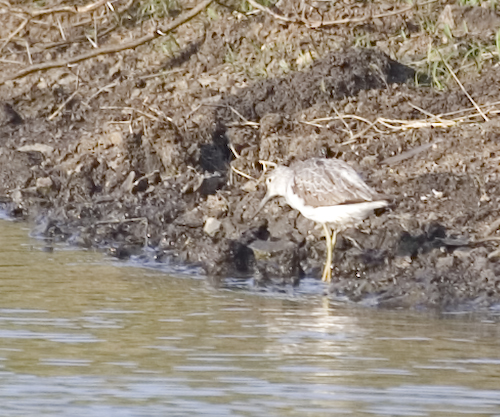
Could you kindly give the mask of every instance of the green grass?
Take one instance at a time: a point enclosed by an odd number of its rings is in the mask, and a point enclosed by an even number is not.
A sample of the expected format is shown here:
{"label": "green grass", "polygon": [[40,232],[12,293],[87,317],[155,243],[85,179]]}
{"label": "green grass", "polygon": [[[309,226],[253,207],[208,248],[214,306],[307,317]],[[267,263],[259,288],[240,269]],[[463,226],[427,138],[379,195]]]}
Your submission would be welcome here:
{"label": "green grass", "polygon": [[165,36],[160,38],[154,43],[155,47],[161,51],[164,55],[172,57],[173,56],[180,51],[180,46],[176,38],[173,34],[168,34]]}
{"label": "green grass", "polygon": [[168,16],[175,10],[179,9],[179,0],[146,0],[140,2],[138,9],[138,13],[142,19],[155,18],[162,18]]}
{"label": "green grass", "polygon": [[[441,4],[432,11],[427,10],[416,17],[420,28],[419,36],[427,36],[431,41],[428,47],[426,55],[422,60],[415,62],[415,66],[420,74],[424,74],[434,88],[444,90],[455,83],[453,78],[445,64],[445,62],[459,79],[464,79],[475,76],[483,71],[485,67],[493,65],[499,62],[500,50],[500,30],[497,31],[495,36],[487,37],[478,37],[468,30],[466,22],[455,22],[458,27],[452,28],[449,24],[438,20],[445,4]],[[486,6],[496,8],[498,3],[494,1],[470,0],[457,0],[456,5],[470,7]]]}
{"label": "green grass", "polygon": [[[242,0],[237,8],[238,11],[242,13],[246,13],[253,10],[253,8],[246,0]],[[279,0],[256,0],[256,2],[266,7],[271,7],[275,5],[278,1]]]}
{"label": "green grass", "polygon": [[[488,44],[473,40],[474,41],[464,42],[457,45],[430,45],[426,56],[425,63],[421,62],[419,70],[427,75],[433,87],[439,90],[447,89],[450,83],[454,83],[453,79],[449,71],[446,67],[445,62],[452,68],[454,73],[460,78],[479,74],[486,65],[494,64],[499,61],[500,52],[497,44]],[[499,37],[497,32],[497,38]]]}

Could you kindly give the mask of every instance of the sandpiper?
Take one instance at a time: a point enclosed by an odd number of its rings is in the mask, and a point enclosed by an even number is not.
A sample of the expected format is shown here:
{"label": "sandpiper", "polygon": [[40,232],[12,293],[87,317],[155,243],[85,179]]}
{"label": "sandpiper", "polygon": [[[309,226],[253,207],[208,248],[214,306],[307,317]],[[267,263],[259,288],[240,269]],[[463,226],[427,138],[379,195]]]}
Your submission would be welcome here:
{"label": "sandpiper", "polygon": [[276,167],[266,180],[267,192],[259,206],[256,215],[268,201],[275,196],[282,196],[291,207],[297,210],[305,217],[318,223],[322,224],[326,238],[327,252],[326,260],[321,281],[330,282],[332,273],[332,253],[336,243],[337,233],[341,230],[358,224],[376,209],[387,206],[387,200],[367,185],[354,169],[346,163],[337,159],[314,158],[294,163],[290,167],[282,166]]}

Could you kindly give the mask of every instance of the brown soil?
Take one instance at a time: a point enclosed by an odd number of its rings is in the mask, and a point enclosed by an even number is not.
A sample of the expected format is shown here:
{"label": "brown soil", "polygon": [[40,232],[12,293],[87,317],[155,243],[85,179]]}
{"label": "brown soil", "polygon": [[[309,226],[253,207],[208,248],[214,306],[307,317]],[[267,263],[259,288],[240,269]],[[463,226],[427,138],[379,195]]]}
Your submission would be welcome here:
{"label": "brown soil", "polygon": [[[497,306],[500,299],[500,253],[496,251],[500,193],[500,120],[492,110],[485,122],[461,88],[452,86],[446,91],[435,91],[409,66],[428,48],[414,12],[410,11],[360,23],[310,28],[301,23],[284,22],[263,11],[245,14],[228,4],[211,6],[212,20],[205,13],[177,29],[174,42],[153,41],[138,48],[83,61],[77,65],[36,73],[0,85],[3,108],[0,118],[0,203],[12,216],[33,221],[35,232],[49,243],[62,241],[87,248],[102,248],[118,258],[137,258],[178,265],[202,266],[208,276],[220,281],[230,278],[252,279],[257,288],[299,284],[303,276],[319,278],[326,251],[320,230],[279,199],[269,203],[259,216],[252,218],[263,193],[261,160],[284,164],[313,157],[336,157],[351,163],[376,190],[396,197],[390,208],[374,214],[358,228],[346,230],[339,237],[334,254],[334,279],[328,291],[330,297],[385,307],[464,309],[480,310]],[[11,61],[28,63],[24,40],[29,42],[33,62],[41,62],[76,55],[90,49],[89,41],[62,42],[57,24],[47,27],[30,24],[21,37],[13,37],[4,49],[0,78],[7,79],[18,69]],[[500,68],[492,62],[479,73],[462,79],[465,90],[481,104],[500,102]],[[305,13],[308,21],[333,20],[348,12],[351,17],[381,13],[373,3],[339,9],[325,1]],[[100,46],[142,36],[145,24],[131,19],[99,39]],[[483,12],[474,14],[460,7],[454,18],[478,20],[473,35],[480,39],[493,36]],[[305,2],[296,1],[274,7],[274,13],[291,18]],[[402,40],[395,51],[391,42],[403,28],[415,34],[412,44]],[[2,39],[6,39],[21,23],[12,16],[3,22]],[[373,48],[351,47],[361,32],[371,34]],[[168,23],[197,2],[187,2],[162,20]],[[438,1],[427,13],[437,18],[445,7]],[[75,30],[65,37],[83,36],[73,21],[63,21]],[[166,55],[165,47],[175,43],[174,51]],[[495,13],[488,11],[491,22],[499,21]],[[371,127],[365,121],[386,120]],[[135,17],[133,7],[123,12]]]}

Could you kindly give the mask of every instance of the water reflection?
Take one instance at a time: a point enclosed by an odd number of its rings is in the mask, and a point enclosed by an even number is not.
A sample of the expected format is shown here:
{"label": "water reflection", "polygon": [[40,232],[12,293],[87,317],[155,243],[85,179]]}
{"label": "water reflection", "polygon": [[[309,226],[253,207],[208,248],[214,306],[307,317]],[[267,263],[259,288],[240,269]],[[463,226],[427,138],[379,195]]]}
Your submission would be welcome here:
{"label": "water reflection", "polygon": [[495,322],[465,317],[438,318],[427,315],[336,307],[325,302],[315,282],[305,282],[305,290],[293,293],[273,295],[213,288],[204,280],[168,275],[164,272],[135,268],[115,262],[96,253],[57,249],[51,253],[43,252],[40,242],[29,240],[26,232],[18,224],[3,222],[0,226],[0,400],[0,415],[102,416],[199,415],[214,416],[399,415],[413,415],[500,414],[500,342],[499,327]]}

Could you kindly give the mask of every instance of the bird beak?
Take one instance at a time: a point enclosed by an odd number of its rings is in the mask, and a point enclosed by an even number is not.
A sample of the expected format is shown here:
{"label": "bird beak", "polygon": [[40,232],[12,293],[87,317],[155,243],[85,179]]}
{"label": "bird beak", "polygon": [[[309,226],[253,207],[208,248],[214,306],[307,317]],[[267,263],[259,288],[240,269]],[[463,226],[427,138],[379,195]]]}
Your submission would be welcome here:
{"label": "bird beak", "polygon": [[252,219],[254,219],[267,202],[273,197],[267,193],[260,203],[256,211],[252,217]]}

